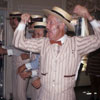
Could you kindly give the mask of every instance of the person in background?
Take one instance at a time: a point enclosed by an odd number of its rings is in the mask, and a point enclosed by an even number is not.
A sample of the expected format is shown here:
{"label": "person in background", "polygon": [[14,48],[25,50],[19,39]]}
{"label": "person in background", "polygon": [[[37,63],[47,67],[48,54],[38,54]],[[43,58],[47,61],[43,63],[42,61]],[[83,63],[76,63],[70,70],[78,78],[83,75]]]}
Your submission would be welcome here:
{"label": "person in background", "polygon": [[[32,91],[33,97],[32,95],[32,100],[36,100],[37,96],[38,98],[39,89],[37,89],[41,86],[39,84],[38,86],[37,83],[41,83],[37,81],[40,81],[40,79],[38,75],[38,72],[40,64],[40,54],[33,54],[35,55],[35,59],[32,59],[32,61],[23,65],[18,68],[18,74],[22,77],[20,78],[25,79],[31,77],[33,78],[33,80],[32,84],[36,84],[35,86],[34,90]],[[46,37],[46,22],[35,22],[34,25],[34,38],[37,38]]]}
{"label": "person in background", "polygon": [[74,90],[75,82],[75,74],[77,70],[78,65],[80,62],[83,56],[99,48],[100,46],[100,23],[94,19],[93,18],[85,7],[78,5],[74,8],[73,12],[79,16],[84,17],[88,20],[89,20],[94,30],[95,34],[90,36],[81,37],[76,36],[70,37],[66,35],[65,36],[66,30],[73,31],[75,30],[71,23],[70,23],[72,16],[62,9],[58,7],[53,7],[53,9],[51,10],[45,9],[43,10],[45,14],[47,17],[47,24],[48,38],[43,38],[35,39],[25,39],[24,34],[25,34],[24,30],[26,25],[29,21],[30,15],[28,14],[23,14],[21,17],[21,22],[17,28],[14,34],[13,43],[15,47],[26,50],[38,53],[40,53],[41,59],[40,72],[39,70],[40,77],[41,87],[38,100],[74,100],[76,99]]}
{"label": "person in background", "polygon": [[[43,17],[39,15],[31,15],[30,17],[30,21],[26,27],[25,32],[26,30],[25,37],[27,37],[29,39],[34,37],[34,27],[33,27],[35,22],[41,21],[39,22],[43,21]],[[30,54],[25,53],[21,54],[21,58],[24,60],[31,59],[27,62],[25,62],[28,63],[33,60],[34,58],[35,60],[35,56],[31,51]],[[27,92],[27,87],[30,82],[29,83],[30,78],[31,77],[29,77],[22,79],[22,77],[21,78],[19,74],[19,77],[24,81],[26,81],[26,86],[24,90],[24,92],[27,100],[27,94],[26,96]],[[35,93],[36,95],[35,90],[36,92],[35,88],[32,87],[31,90],[32,91],[31,95],[31,99],[34,100],[36,99],[36,97]],[[29,68],[25,70],[23,74],[20,75],[23,76],[25,76],[25,72],[28,72],[27,76],[28,75],[29,76],[30,75],[29,71],[30,73],[29,69]],[[32,75],[33,75],[34,77],[37,72],[35,71],[34,70]],[[38,66],[38,64],[37,62],[35,66]],[[16,69],[19,71],[20,68]],[[21,65],[23,66],[25,63],[23,64]],[[20,98],[23,100],[21,97]],[[33,33],[33,34],[32,35],[32,33]],[[30,64],[28,64],[28,65],[29,65]],[[27,82],[27,80],[28,80],[28,81]]]}
{"label": "person in background", "polygon": [[[28,80],[24,80],[24,81],[21,79],[17,73],[17,68],[21,65],[29,61],[29,59],[25,60],[22,59],[21,54],[25,53],[29,53],[30,52],[26,52],[22,50],[14,48],[12,45],[10,46],[6,49],[10,54],[7,55],[10,55],[12,58],[12,63],[13,61],[12,66],[12,99],[15,100],[27,100],[25,90],[27,86],[27,84],[26,84]],[[11,22],[9,22],[13,30],[13,32],[14,32],[19,23],[20,22],[22,13],[17,11],[18,12],[11,12],[9,15],[9,21]]]}
{"label": "person in background", "polygon": [[[25,63],[30,61],[29,57],[28,59],[26,59],[27,55],[24,54],[29,54],[29,52],[26,52],[22,50],[14,48],[12,45],[7,47],[5,46],[1,47],[0,50],[0,54],[7,55],[11,57],[12,57],[12,99],[15,100],[27,100],[25,89],[27,88],[27,85],[28,79],[24,80],[21,79],[17,73],[17,68],[21,65]],[[12,12],[9,14],[9,18],[8,18],[10,25],[12,28],[13,32],[14,32],[19,23],[20,22],[22,13],[17,11],[18,12]]]}
{"label": "person in background", "polygon": [[[7,46],[2,46],[0,49],[0,54],[7,55],[12,57],[12,63],[13,61],[12,66],[12,99],[15,100],[21,100],[19,99],[18,98],[18,91],[17,93],[18,87],[18,82],[17,84],[18,80],[16,72],[17,67],[21,64],[24,63],[22,60],[20,55],[22,55],[20,54],[24,52],[21,50],[19,50],[15,48],[11,45],[12,46],[5,47]],[[14,32],[19,23],[20,22],[22,13],[18,11],[14,12],[12,12],[9,14],[9,18],[8,19],[11,27],[13,31]],[[23,87],[21,86],[22,91],[23,89]],[[23,97],[21,94],[19,95]]]}
{"label": "person in background", "polygon": [[[86,72],[89,76],[90,78],[91,92],[92,93],[90,99],[91,100],[96,100],[94,99],[99,100],[100,100],[100,48],[98,49],[97,50],[92,52],[88,54],[88,58],[87,63]],[[96,15],[99,14],[95,12],[95,18],[98,20],[100,20],[99,16]],[[95,91],[97,93],[95,98]],[[94,34],[94,32],[91,33],[93,34],[89,34],[92,35]],[[91,28],[91,31],[94,31],[92,30]]]}
{"label": "person in background", "polygon": [[99,49],[93,52],[88,55],[87,68],[87,70],[86,70],[90,78],[91,86],[91,92],[92,94],[90,100],[95,100],[94,92],[95,93],[96,91],[97,95],[96,100],[100,100],[100,70],[99,72],[100,68],[99,69],[100,65],[100,56],[99,58],[100,54],[100,47]]}

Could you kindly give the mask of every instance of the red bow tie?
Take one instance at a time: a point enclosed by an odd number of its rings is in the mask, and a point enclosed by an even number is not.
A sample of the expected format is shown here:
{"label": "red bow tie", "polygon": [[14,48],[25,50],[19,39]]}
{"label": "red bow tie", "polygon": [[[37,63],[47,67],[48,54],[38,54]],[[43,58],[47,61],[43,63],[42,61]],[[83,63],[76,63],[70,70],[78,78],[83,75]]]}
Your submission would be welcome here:
{"label": "red bow tie", "polygon": [[55,44],[62,45],[61,41],[57,41],[51,40],[50,41],[51,44]]}

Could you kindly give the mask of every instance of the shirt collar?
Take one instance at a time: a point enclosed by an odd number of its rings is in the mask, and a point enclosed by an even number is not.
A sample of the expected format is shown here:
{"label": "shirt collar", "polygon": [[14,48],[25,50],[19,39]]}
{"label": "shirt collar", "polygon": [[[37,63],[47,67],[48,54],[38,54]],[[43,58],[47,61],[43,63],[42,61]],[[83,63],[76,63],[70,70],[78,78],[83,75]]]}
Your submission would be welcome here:
{"label": "shirt collar", "polygon": [[65,40],[66,42],[67,36],[68,35],[64,35],[64,36],[57,40],[57,41],[61,41],[62,44],[64,44]]}

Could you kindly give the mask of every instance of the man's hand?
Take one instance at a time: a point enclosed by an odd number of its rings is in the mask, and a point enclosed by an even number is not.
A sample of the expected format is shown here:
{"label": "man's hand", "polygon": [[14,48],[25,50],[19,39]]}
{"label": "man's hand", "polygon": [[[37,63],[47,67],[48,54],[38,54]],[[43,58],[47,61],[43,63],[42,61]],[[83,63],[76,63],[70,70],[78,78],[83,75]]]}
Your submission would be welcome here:
{"label": "man's hand", "polygon": [[80,5],[76,5],[73,11],[74,13],[81,17],[83,17],[89,20],[90,21],[94,20],[93,19],[93,18],[90,14],[87,8],[84,7]]}
{"label": "man's hand", "polygon": [[22,60],[30,59],[29,58],[29,54],[23,53],[21,55]]}
{"label": "man's hand", "polygon": [[32,72],[30,71],[25,71],[19,74],[23,80],[24,79],[29,78],[32,74]]}
{"label": "man's hand", "polygon": [[32,86],[36,88],[37,89],[41,87],[40,78],[38,78],[32,82]]}
{"label": "man's hand", "polygon": [[25,64],[23,64],[23,65],[19,67],[17,73],[19,74],[23,72],[26,68]]}
{"label": "man's hand", "polygon": [[0,48],[0,54],[2,55],[7,54],[7,49],[5,49],[1,47]]}
{"label": "man's hand", "polygon": [[26,13],[24,14],[22,14],[21,18],[21,22],[25,23],[26,25],[29,21],[30,23],[30,14]]}

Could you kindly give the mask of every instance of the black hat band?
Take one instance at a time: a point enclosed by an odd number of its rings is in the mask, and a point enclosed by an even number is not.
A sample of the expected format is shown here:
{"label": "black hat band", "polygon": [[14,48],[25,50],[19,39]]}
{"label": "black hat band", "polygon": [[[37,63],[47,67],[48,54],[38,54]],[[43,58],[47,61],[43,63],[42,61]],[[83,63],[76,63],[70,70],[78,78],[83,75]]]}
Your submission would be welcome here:
{"label": "black hat band", "polygon": [[9,16],[13,17],[17,17],[23,15],[21,14],[9,14]]}
{"label": "black hat band", "polygon": [[34,28],[46,28],[46,26],[34,26]]}
{"label": "black hat band", "polygon": [[69,22],[70,24],[70,20],[67,19],[62,15],[60,13],[53,10],[50,10],[53,12],[59,15]]}
{"label": "black hat band", "polygon": [[31,18],[31,21],[34,22],[42,22],[43,20],[43,18]]}

